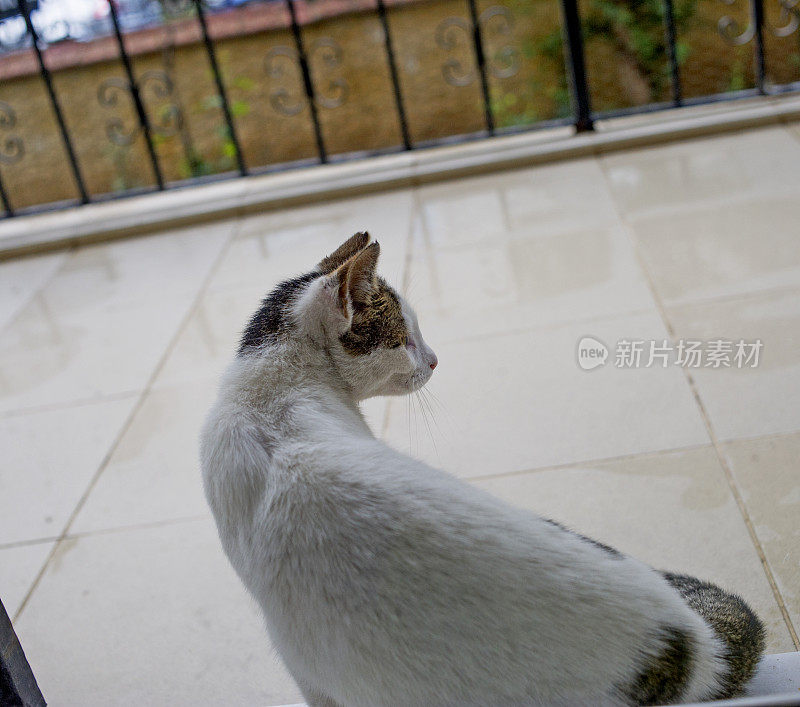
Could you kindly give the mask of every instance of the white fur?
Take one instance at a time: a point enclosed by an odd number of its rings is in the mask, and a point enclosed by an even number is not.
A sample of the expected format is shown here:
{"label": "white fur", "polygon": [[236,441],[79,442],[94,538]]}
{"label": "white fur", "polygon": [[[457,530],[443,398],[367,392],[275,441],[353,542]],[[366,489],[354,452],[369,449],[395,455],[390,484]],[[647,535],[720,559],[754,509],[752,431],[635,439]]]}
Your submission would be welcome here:
{"label": "white fur", "polygon": [[391,449],[372,435],[358,409],[358,401],[371,395],[406,392],[426,383],[436,358],[423,340],[410,307],[402,303],[412,340],[408,347],[353,358],[337,341],[350,322],[336,307],[330,281],[320,277],[295,305],[296,331],[287,340],[238,357],[228,369],[202,434],[201,453],[204,485],[226,553],[242,581],[261,606],[272,641],[311,705],[354,707],[460,705],[617,704],[622,700],[616,689],[631,683],[649,658],[663,650],[658,628],[672,626],[693,637],[697,656],[684,700],[700,700],[719,688],[723,648],[706,623],[689,608],[657,572],[632,558],[617,558],[527,512],[508,505],[455,478]]}

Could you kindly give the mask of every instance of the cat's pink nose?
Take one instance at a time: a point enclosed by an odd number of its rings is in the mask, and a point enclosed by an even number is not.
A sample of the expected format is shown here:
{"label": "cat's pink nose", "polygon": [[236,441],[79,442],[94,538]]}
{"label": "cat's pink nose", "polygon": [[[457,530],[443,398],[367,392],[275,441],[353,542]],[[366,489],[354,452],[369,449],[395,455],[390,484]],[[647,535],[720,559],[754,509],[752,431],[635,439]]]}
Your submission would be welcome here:
{"label": "cat's pink nose", "polygon": [[429,367],[433,370],[437,367],[438,363],[438,359],[434,356],[432,360],[429,365],[431,366]]}

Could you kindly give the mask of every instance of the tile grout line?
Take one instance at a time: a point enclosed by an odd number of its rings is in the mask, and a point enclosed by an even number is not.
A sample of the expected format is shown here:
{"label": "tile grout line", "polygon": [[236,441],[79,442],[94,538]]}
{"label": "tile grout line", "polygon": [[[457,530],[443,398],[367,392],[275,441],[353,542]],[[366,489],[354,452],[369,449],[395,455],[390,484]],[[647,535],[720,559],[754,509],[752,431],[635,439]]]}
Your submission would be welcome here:
{"label": "tile grout line", "polygon": [[98,395],[94,397],[82,397],[55,403],[34,405],[26,407],[16,408],[0,411],[0,420],[5,420],[32,414],[52,412],[74,407],[83,407],[97,404],[120,401],[140,394],[142,390],[137,390],[133,389]]}
{"label": "tile grout line", "polygon": [[[16,311],[12,311],[12,315],[1,328],[0,331],[4,331],[18,318],[20,314],[33,300],[38,294],[42,292],[45,288],[56,276],[62,269],[65,263],[76,249],[76,246],[69,246],[62,251],[55,251],[51,254],[45,253],[34,253],[29,256],[21,256],[18,260],[23,260],[27,257],[33,258],[44,257],[57,253],[61,255],[61,260],[48,276],[39,285],[34,291],[29,294],[17,308]],[[13,262],[17,259],[12,259],[6,262]]]}
{"label": "tile grout line", "polygon": [[752,300],[760,298],[766,298],[790,294],[800,290],[800,284],[789,284],[753,290],[749,292],[731,293],[714,296],[700,297],[689,300],[679,300],[670,302],[667,306],[673,309],[680,309],[718,304],[729,304],[744,300]]}
{"label": "tile grout line", "polygon": [[77,516],[82,509],[100,477],[105,470],[112,456],[140,410],[157,377],[173,349],[178,339],[188,325],[192,316],[197,310],[208,285],[234,240],[241,223],[241,218],[237,218],[231,231],[199,287],[195,297],[173,335],[139,395],[137,400],[103,458],[56,540],[53,547],[30,585],[12,620],[17,621],[33,595],[57,551],[65,540],[69,538],[69,531]]}
{"label": "tile grout line", "polygon": [[[700,413],[728,485],[761,563],[762,567],[793,643],[796,649],[800,651],[800,640],[792,622],[768,559],[763,548],[725,453],[714,429],[693,377],[687,368],[682,367],[686,379]],[[665,307],[657,290],[650,270],[641,253],[632,227],[620,210],[611,190],[611,183],[602,159],[598,157],[599,165],[618,215],[625,228],[640,267],[646,279],[657,309],[667,330],[670,340],[674,343],[676,338],[673,326],[667,315]]]}
{"label": "tile grout line", "polygon": [[705,449],[714,446],[710,442],[639,452],[617,455],[609,457],[604,457],[533,467],[494,474],[484,474],[475,476],[459,477],[468,482],[479,481],[485,481],[538,473],[576,468],[584,466],[604,464],[641,458],[648,458],[665,455]]}

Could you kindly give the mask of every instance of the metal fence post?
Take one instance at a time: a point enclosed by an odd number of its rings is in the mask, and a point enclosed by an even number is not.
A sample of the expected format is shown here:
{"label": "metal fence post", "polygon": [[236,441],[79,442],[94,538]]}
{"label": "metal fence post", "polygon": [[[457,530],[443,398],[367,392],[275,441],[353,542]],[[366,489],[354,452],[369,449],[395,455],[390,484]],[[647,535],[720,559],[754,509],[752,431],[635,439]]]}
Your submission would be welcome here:
{"label": "metal fence post", "polygon": [[207,24],[203,9],[203,0],[193,0],[195,5],[207,54],[214,78],[228,132],[236,154],[237,167],[241,175],[245,176],[247,172],[232,116],[224,84],[217,60],[213,43],[208,32]]}
{"label": "metal fence post", "polygon": [[51,106],[54,112],[61,136],[68,158],[72,172],[82,203],[88,203],[89,198],[64,117],[53,86],[51,75],[45,64],[39,44],[39,38],[30,16],[30,8],[25,0],[16,0],[19,10],[24,19],[27,30],[31,37],[32,45],[37,61],[49,98]]}
{"label": "metal fence post", "polygon": [[676,32],[674,18],[674,11],[673,0],[664,0],[664,26],[666,47],[670,66],[671,89],[673,104],[677,107],[682,106],[682,90],[681,86],[676,44]]}
{"label": "metal fence post", "polygon": [[3,208],[5,212],[5,216],[8,217],[14,216],[14,211],[9,200],[4,184],[2,180],[2,176],[0,174],[0,203],[2,203]]}
{"label": "metal fence post", "polygon": [[484,104],[484,113],[487,130],[490,135],[494,135],[495,129],[494,119],[491,104],[491,99],[486,70],[486,61],[480,24],[480,18],[478,14],[475,0],[469,0],[468,5],[470,13],[470,18],[472,26],[473,41],[481,84],[482,95]]}
{"label": "metal fence post", "polygon": [[384,0],[377,0],[378,15],[381,23],[384,35],[384,40],[393,88],[395,102],[400,126],[404,149],[408,150],[412,149],[408,128],[407,120],[397,68],[393,44]]}
{"label": "metal fence post", "polygon": [[320,125],[314,89],[302,36],[302,32],[298,22],[294,4],[294,0],[284,0],[290,14],[291,28],[297,53],[305,91],[311,115],[319,157],[322,163],[326,163],[328,159]]}
{"label": "metal fence post", "polygon": [[116,7],[113,0],[108,0],[113,27],[120,52],[120,56],[127,79],[129,88],[140,124],[144,134],[147,150],[159,191],[165,188],[163,177],[153,143],[151,126],[146,112],[134,74],[130,58],[125,48]]}
{"label": "metal fence post", "polygon": [[754,31],[754,41],[756,85],[758,90],[761,95],[765,95],[765,62],[763,36],[764,16],[763,0],[751,0],[751,13]]}
{"label": "metal fence post", "polygon": [[581,22],[578,9],[577,0],[561,0],[562,28],[565,50],[565,58],[575,117],[575,127],[578,132],[593,130],[593,122],[591,112],[590,98],[586,74],[584,50]]}

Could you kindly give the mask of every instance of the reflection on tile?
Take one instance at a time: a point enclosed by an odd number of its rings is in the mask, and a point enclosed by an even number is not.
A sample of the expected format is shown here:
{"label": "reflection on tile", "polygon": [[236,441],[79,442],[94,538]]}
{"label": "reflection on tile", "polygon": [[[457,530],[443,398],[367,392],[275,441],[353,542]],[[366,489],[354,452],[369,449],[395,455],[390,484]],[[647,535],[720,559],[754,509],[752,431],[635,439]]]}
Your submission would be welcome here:
{"label": "reflection on tile", "polygon": [[769,653],[792,649],[791,639],[756,552],[713,449],[708,447],[663,453],[475,481],[476,485],[509,502],[554,519],[575,530],[606,543],[659,569],[691,574],[716,583],[745,597],[769,627]]}
{"label": "reflection on tile", "polygon": [[741,489],[745,503],[796,630],[800,632],[800,521],[800,472],[797,467],[800,456],[800,434],[728,442],[724,447],[735,478]]}
{"label": "reflection on tile", "polygon": [[[667,336],[658,317],[651,313],[514,334],[449,342],[438,347],[431,341],[441,361],[428,387],[436,397],[430,433],[419,413],[409,429],[405,400],[391,399],[386,440],[403,452],[409,451],[461,477],[490,475],[545,466],[701,444],[708,441],[702,421],[682,372],[674,366],[626,369],[614,366],[614,350],[618,339],[662,340]],[[576,362],[576,348],[580,337],[594,335],[612,350],[606,365],[591,371],[581,371]]]}
{"label": "reflection on tile", "polygon": [[710,199],[728,201],[750,194],[766,196],[776,190],[797,190],[798,162],[800,158],[800,144],[778,126],[734,134],[676,142],[660,146],[617,153],[602,158],[616,202],[627,216],[635,218],[651,211],[669,212],[674,207],[684,208]]}
{"label": "reflection on tile", "polygon": [[242,334],[250,318],[257,309],[266,292],[263,286],[252,286],[244,289],[214,291],[203,294],[197,305],[170,351],[156,381],[156,385],[194,380],[201,378],[218,378],[234,357]]}
{"label": "reflection on tile", "polygon": [[406,256],[406,243],[414,210],[411,192],[406,190],[385,193],[243,218],[237,237],[231,244],[209,286],[211,291],[234,288],[262,287],[266,292],[282,280],[310,270],[324,257],[333,251],[355,232],[366,230],[381,244],[381,273],[391,282],[400,285]]}
{"label": "reflection on tile", "polygon": [[711,206],[677,212],[668,217],[644,218],[636,221],[633,228],[659,294],[667,304],[789,286],[800,286],[800,249],[797,245],[797,224],[800,220],[800,188],[796,194],[783,196],[762,196],[723,206]]}
{"label": "reflection on tile", "polygon": [[0,344],[0,411],[66,402],[141,389],[155,368],[233,227],[217,225],[110,243],[79,249],[71,254],[53,278],[41,289],[4,331]]}
{"label": "reflection on tile", "polygon": [[0,262],[0,330],[11,321],[18,311],[53,274],[62,263],[67,256],[66,252],[61,252],[42,255],[38,255]]}
{"label": "reflection on tile", "polygon": [[596,161],[587,159],[465,179],[422,187],[418,190],[421,209],[433,248],[441,249],[494,241],[513,231],[529,235],[552,235],[559,232],[591,229],[618,222],[611,199]]}
{"label": "reflection on tile", "polygon": [[691,373],[717,435],[722,439],[795,431],[800,429],[800,406],[796,403],[800,397],[800,292],[790,291],[781,293],[767,293],[734,300],[667,308],[667,315],[671,322],[677,339],[708,341],[723,339],[735,341],[760,339],[763,345],[757,367],[737,368],[733,361],[730,368],[691,368]]}
{"label": "reflection on tile", "polygon": [[437,249],[426,232],[420,230],[416,235],[407,291],[408,299],[416,309],[424,332],[435,332],[436,339],[445,340],[468,335],[491,334],[551,324],[644,310],[655,310],[650,292],[636,260],[630,241],[620,226],[537,236],[524,236],[517,233],[497,235],[492,241],[454,249]]}
{"label": "reflection on tile", "polygon": [[222,554],[214,525],[210,520],[174,524],[160,527],[94,535],[63,541],[15,627],[44,694],[50,704],[94,706],[133,705],[272,705],[300,702],[300,694],[270,648],[261,617]]}
{"label": "reflection on tile", "polygon": [[29,590],[47,559],[55,542],[42,542],[0,549],[0,598],[9,616],[12,620],[19,609],[25,596]]}
{"label": "reflection on tile", "polygon": [[83,247],[73,252],[55,277],[42,292],[42,306],[55,316],[77,317],[84,313],[98,310],[107,312],[138,305],[151,300],[163,301],[174,296],[195,293],[224,245],[233,234],[235,221],[223,221],[200,226],[194,226],[143,237],[113,241],[99,245]]}
{"label": "reflection on tile", "polygon": [[37,296],[4,331],[0,341],[0,410],[5,411],[91,399],[118,393],[140,390],[147,382],[190,305],[189,297],[171,297],[162,302],[153,299],[144,305],[108,312],[97,311],[77,319],[55,316]]}
{"label": "reflection on tile", "polygon": [[218,382],[214,380],[198,380],[191,383],[151,389],[143,401],[73,525],[72,532],[83,532],[192,517],[208,512],[203,492],[198,457],[199,433],[204,419],[215,397]]}
{"label": "reflection on tile", "polygon": [[122,399],[0,418],[0,448],[4,451],[0,470],[0,544],[42,538],[58,536],[116,438],[136,402],[136,396],[129,396]]}

